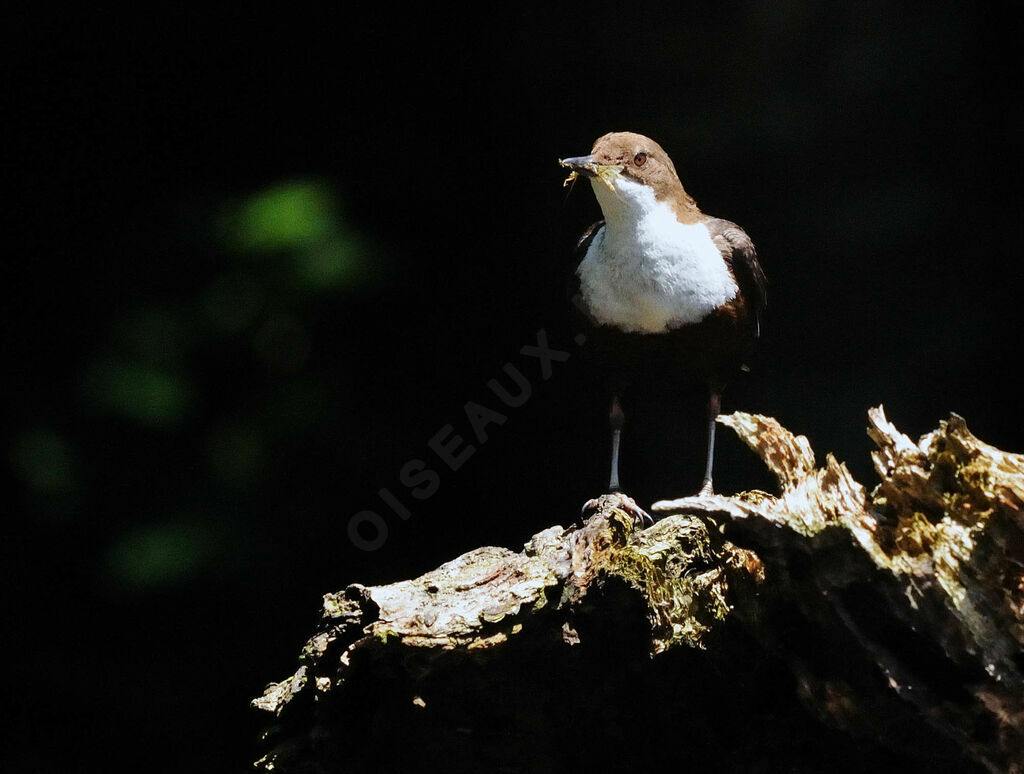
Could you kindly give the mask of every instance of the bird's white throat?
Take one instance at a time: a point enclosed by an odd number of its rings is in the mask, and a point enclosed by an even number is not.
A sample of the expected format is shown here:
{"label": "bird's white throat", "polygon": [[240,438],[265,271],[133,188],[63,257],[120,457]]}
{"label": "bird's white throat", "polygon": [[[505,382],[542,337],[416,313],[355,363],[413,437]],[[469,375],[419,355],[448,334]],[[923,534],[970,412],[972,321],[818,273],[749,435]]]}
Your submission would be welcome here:
{"label": "bird's white throat", "polygon": [[681,224],[670,205],[657,199],[652,187],[620,177],[611,188],[602,181],[591,181],[607,223],[596,233],[578,270],[583,297],[591,313],[599,323],[614,326],[628,332],[659,333],[704,319],[711,311],[737,296],[738,287],[705,224]]}

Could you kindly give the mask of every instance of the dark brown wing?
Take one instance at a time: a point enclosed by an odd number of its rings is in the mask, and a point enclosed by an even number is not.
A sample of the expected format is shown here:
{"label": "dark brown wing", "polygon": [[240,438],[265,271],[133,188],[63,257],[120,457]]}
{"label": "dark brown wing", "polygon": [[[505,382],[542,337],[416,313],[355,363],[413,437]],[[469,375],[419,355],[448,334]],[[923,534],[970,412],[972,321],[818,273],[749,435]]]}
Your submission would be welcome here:
{"label": "dark brown wing", "polygon": [[582,261],[594,237],[601,227],[605,225],[605,219],[600,219],[587,228],[578,240],[575,250],[575,255],[577,259],[577,264]]}
{"label": "dark brown wing", "polygon": [[713,240],[720,250],[735,278],[747,304],[753,314],[755,322],[755,336],[759,337],[761,318],[766,305],[767,287],[767,280],[758,260],[753,242],[744,230],[734,223],[720,218],[709,218],[705,223]]}

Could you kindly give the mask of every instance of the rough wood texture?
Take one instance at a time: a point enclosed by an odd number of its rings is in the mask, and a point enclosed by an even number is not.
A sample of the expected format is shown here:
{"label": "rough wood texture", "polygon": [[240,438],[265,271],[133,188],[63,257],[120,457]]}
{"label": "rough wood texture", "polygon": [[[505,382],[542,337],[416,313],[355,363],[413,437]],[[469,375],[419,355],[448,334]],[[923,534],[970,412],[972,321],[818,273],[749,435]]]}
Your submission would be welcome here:
{"label": "rough wood texture", "polygon": [[[861,770],[891,764],[905,770],[1021,771],[1024,749],[1024,458],[983,444],[956,415],[916,443],[896,430],[879,407],[868,412],[880,484],[869,494],[831,454],[819,469],[806,437],[792,435],[772,418],[738,413],[722,418],[763,460],[779,481],[780,492],[687,498],[655,503],[656,525],[642,530],[615,495],[599,498],[594,514],[579,528],[552,527],[532,537],[521,553],[494,547],[476,549],[417,579],[378,587],[353,586],[325,597],[321,627],[304,648],[296,675],[270,687],[252,704],[276,717],[260,767],[276,771],[359,771],[392,767],[459,770],[543,771],[627,761],[633,766],[678,762],[721,768]],[[593,740],[583,749],[569,743],[565,721]]]}

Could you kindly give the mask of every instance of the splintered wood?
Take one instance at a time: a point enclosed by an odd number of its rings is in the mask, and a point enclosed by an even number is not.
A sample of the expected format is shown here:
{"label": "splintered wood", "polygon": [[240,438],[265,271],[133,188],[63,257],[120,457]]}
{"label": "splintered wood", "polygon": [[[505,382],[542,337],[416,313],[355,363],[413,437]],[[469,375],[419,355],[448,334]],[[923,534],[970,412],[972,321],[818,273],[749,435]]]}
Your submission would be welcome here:
{"label": "splintered wood", "polygon": [[[819,469],[806,438],[792,435],[774,419],[740,413],[721,417],[761,458],[778,479],[781,494],[746,493],[733,498],[688,498],[654,503],[654,514],[720,514],[757,546],[768,567],[769,581],[819,616],[836,615],[858,651],[882,673],[893,692],[942,729],[984,766],[996,771],[1020,771],[1024,751],[1024,456],[1001,451],[971,435],[962,417],[953,415],[915,443],[888,421],[881,406],[868,411],[868,434],[879,448],[871,456],[881,481],[869,494],[831,454]],[[941,700],[936,689],[950,678],[940,670],[924,667],[905,652],[909,641],[940,654],[950,672],[977,676],[957,687],[972,699],[958,704]],[[842,713],[818,707],[831,723],[851,726],[842,716],[852,704],[873,711],[866,696],[845,696]],[[799,555],[811,557],[811,582],[795,580],[786,567]],[[974,731],[980,724],[996,728],[995,738],[982,739]],[[922,663],[934,664],[934,654],[921,652]],[[851,612],[870,598],[870,609]]]}

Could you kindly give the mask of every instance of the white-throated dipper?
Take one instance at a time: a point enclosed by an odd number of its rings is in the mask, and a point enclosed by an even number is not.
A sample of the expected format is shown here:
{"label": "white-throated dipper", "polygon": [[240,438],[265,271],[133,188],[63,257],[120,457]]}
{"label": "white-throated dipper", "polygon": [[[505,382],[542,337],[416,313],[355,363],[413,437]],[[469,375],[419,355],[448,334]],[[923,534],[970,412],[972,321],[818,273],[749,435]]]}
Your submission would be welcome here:
{"label": "white-throated dipper", "polygon": [[766,281],[750,237],[733,222],[705,215],[685,190],[667,153],[647,136],[629,132],[613,132],[598,138],[588,156],[561,159],[559,163],[573,171],[566,182],[581,176],[590,180],[604,218],[585,231],[578,244],[580,260],[573,279],[574,301],[586,317],[586,349],[605,377],[610,391],[611,458],[610,491],[619,492],[619,443],[624,418],[620,395],[630,382],[666,372],[699,380],[707,386],[708,437],[705,473],[700,495],[711,494],[715,428],[723,386],[742,366],[760,332],[760,318],[766,301]]}

